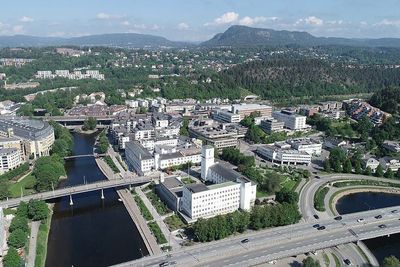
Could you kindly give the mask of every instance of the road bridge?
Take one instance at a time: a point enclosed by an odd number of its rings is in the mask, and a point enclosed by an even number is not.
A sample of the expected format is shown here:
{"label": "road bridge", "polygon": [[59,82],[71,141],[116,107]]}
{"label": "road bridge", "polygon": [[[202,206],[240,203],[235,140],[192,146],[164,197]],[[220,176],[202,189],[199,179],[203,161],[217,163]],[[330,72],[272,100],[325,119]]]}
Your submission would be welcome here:
{"label": "road bridge", "polygon": [[144,177],[130,177],[112,180],[108,180],[91,183],[82,184],[80,185],[62,188],[51,191],[34,194],[20,197],[20,198],[9,199],[5,201],[0,201],[0,207],[6,208],[10,208],[18,206],[21,201],[25,202],[29,202],[31,200],[47,200],[61,197],[66,196],[70,196],[70,201],[71,205],[73,204],[72,197],[73,195],[83,193],[94,191],[99,191],[99,197],[104,198],[103,190],[109,188],[116,188],[126,186],[137,185],[149,182],[156,177],[147,176],[149,177],[142,176]]}
{"label": "road bridge", "polygon": [[99,157],[106,156],[106,154],[84,154],[80,155],[77,155],[64,157],[64,160],[74,159],[76,158],[91,157]]}
{"label": "road bridge", "polygon": [[[188,247],[164,255],[146,257],[138,260],[120,264],[115,266],[158,266],[164,262],[176,262],[176,266],[251,266],[312,251],[333,247],[343,244],[354,243],[364,240],[382,236],[386,236],[400,232],[400,206],[395,207],[373,210],[345,215],[343,215],[341,220],[336,220],[332,217],[328,219],[318,221],[319,224],[326,226],[326,230],[319,230],[315,228],[311,222],[302,222],[297,224],[258,231],[254,231],[226,239]],[[240,242],[246,238],[250,241],[246,243]],[[383,215],[379,220],[374,217],[378,215]],[[359,219],[363,219],[360,223]]]}

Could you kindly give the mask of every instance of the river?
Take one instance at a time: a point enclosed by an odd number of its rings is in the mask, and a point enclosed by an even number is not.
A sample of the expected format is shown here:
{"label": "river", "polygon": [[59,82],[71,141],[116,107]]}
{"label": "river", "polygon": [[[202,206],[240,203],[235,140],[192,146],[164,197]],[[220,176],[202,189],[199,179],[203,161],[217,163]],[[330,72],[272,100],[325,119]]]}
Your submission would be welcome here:
{"label": "river", "polygon": [[[60,198],[55,201],[54,209],[49,236],[46,267],[69,267],[92,266],[101,267],[136,259],[148,254],[147,250],[137,229],[122,202],[118,201],[118,196],[114,189],[104,190],[105,199],[101,201],[100,192],[92,192],[73,196],[73,206],[69,205],[69,197]],[[68,178],[59,186],[82,184],[85,179],[87,183],[107,179],[98,168],[93,157],[86,157],[66,161],[65,165]],[[96,135],[84,135],[73,132],[74,142],[73,155],[91,154]]]}
{"label": "river", "polygon": [[[336,205],[337,211],[341,214],[345,214],[373,209],[377,209],[387,207],[400,205],[400,195],[398,194],[381,193],[371,192],[366,192],[362,193],[356,193],[345,196],[339,199]],[[382,237],[364,241],[364,242],[381,264],[385,257],[393,255],[400,259],[400,234],[396,234],[389,237]]]}

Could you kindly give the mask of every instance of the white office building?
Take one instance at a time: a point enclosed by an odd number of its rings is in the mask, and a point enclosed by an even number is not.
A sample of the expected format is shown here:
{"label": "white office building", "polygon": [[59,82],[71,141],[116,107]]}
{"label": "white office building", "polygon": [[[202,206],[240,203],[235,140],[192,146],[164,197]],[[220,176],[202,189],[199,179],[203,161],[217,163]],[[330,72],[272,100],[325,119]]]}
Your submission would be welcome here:
{"label": "white office building", "polygon": [[179,151],[171,152],[173,153],[160,154],[156,153],[154,156],[155,160],[155,165],[156,169],[166,169],[173,166],[177,166],[185,164],[190,162],[193,164],[197,164],[201,163],[201,153],[200,149],[196,148],[192,148],[188,149],[183,149]]}
{"label": "white office building", "polygon": [[292,139],[287,141],[287,143],[291,145],[292,148],[298,150],[296,151],[305,152],[311,155],[317,155],[315,156],[321,155],[322,151],[322,143],[318,141],[308,138],[300,138],[298,139]]}
{"label": "white office building", "polygon": [[125,146],[125,154],[129,167],[133,168],[137,173],[142,176],[150,174],[153,171],[154,167],[154,159],[147,149],[142,146],[139,142],[135,141],[130,141],[132,142],[127,142]]}
{"label": "white office building", "polygon": [[273,118],[269,118],[265,119],[260,122],[260,126],[265,132],[270,133],[283,131],[284,125],[286,123],[282,122],[281,122]]}
{"label": "white office building", "polygon": [[244,176],[221,163],[214,162],[214,148],[210,146],[203,146],[202,150],[201,169],[201,176],[203,180],[214,183],[213,185],[207,186],[203,184],[197,184],[185,186],[182,192],[181,207],[181,211],[193,220],[200,218],[207,218],[236,211],[237,209],[250,210],[254,204],[256,197],[256,189],[257,185]]}
{"label": "white office building", "polygon": [[275,164],[282,165],[294,165],[301,164],[310,165],[312,155],[305,152],[292,149],[285,146],[280,148],[278,145],[264,145],[266,146],[261,146],[257,148],[257,153],[261,156],[265,158]]}
{"label": "white office building", "polygon": [[214,110],[213,111],[212,118],[217,121],[221,122],[232,123],[238,123],[241,121],[241,117],[239,114],[235,114],[229,111],[220,109],[216,109]]}
{"label": "white office building", "polygon": [[273,118],[281,122],[284,122],[284,126],[289,129],[294,130],[302,130],[310,127],[306,124],[306,116],[299,115],[292,111],[288,110],[283,110],[281,111],[274,111],[272,114]]}

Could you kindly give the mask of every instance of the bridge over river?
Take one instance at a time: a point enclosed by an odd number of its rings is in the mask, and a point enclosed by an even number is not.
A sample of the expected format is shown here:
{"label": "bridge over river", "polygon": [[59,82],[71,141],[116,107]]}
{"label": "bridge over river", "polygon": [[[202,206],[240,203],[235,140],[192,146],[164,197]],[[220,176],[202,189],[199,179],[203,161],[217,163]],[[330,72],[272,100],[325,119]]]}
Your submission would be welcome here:
{"label": "bridge over river", "polygon": [[103,190],[109,188],[116,188],[126,186],[137,185],[149,182],[156,177],[147,176],[139,177],[135,177],[128,177],[119,179],[102,181],[91,183],[82,184],[80,185],[62,188],[51,191],[34,194],[6,200],[0,202],[0,207],[6,208],[10,208],[18,206],[21,201],[25,202],[29,202],[31,200],[47,200],[61,197],[66,196],[70,196],[70,201],[73,205],[72,198],[73,195],[88,192],[95,191],[99,191],[99,197],[104,197]]}

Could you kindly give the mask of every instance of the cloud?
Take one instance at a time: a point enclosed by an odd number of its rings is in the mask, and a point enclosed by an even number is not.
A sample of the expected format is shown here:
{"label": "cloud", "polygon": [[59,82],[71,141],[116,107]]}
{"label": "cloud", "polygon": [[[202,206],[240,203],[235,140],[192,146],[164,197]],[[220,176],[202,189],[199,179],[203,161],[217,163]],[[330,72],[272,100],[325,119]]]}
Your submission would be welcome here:
{"label": "cloud", "polygon": [[31,22],[35,21],[34,20],[33,18],[26,16],[22,16],[24,17],[21,17],[19,21],[22,22],[26,23]]}
{"label": "cloud", "polygon": [[180,22],[177,26],[178,29],[183,30],[188,30],[190,27],[187,23],[183,22],[181,24]]}
{"label": "cloud", "polygon": [[121,19],[125,17],[124,15],[115,15],[107,13],[101,12],[97,14],[96,17],[99,20],[108,20],[117,19]]}
{"label": "cloud", "polygon": [[130,26],[131,25],[129,21],[125,20],[126,21],[121,22],[121,25],[126,26]]}
{"label": "cloud", "polygon": [[278,20],[278,17],[268,17],[258,16],[254,17],[246,16],[241,18],[239,14],[235,12],[227,12],[210,22],[205,23],[204,26],[219,26],[236,24],[248,26],[253,26],[259,24],[261,24],[268,21],[274,22]]}
{"label": "cloud", "polygon": [[373,25],[378,26],[400,26],[400,20],[395,20],[383,19],[383,20]]}
{"label": "cloud", "polygon": [[215,26],[231,24],[238,22],[239,18],[239,14],[235,12],[228,12],[226,13],[225,13],[221,16],[215,19],[214,20],[213,22],[209,22],[204,25],[206,26]]}
{"label": "cloud", "polygon": [[242,25],[249,26],[253,26],[253,25],[267,21],[267,18],[265,17],[256,17],[252,18],[248,16],[244,17],[245,18],[240,19],[239,24]]}
{"label": "cloud", "polygon": [[324,23],[325,22],[321,19],[315,16],[308,16],[310,17],[300,19],[295,22],[295,25],[303,25],[318,26],[322,26]]}

